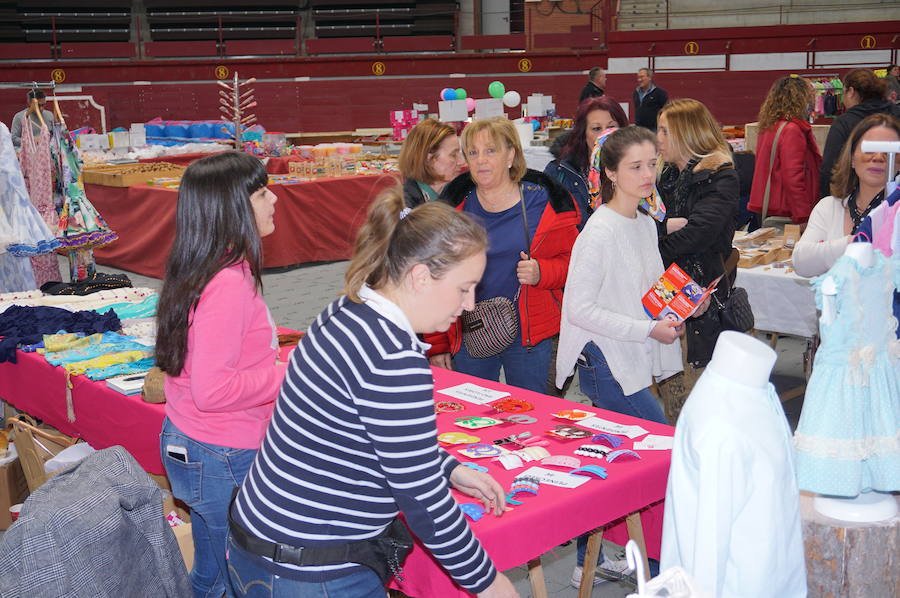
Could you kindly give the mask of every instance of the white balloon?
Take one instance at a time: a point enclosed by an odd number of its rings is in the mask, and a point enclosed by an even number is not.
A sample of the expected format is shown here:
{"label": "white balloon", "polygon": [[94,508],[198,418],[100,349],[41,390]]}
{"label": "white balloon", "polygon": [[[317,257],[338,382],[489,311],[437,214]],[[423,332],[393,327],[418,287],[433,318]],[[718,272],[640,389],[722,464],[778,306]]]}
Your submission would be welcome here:
{"label": "white balloon", "polygon": [[519,93],[511,90],[505,93],[502,99],[504,105],[508,107],[515,107],[520,104],[521,98]]}

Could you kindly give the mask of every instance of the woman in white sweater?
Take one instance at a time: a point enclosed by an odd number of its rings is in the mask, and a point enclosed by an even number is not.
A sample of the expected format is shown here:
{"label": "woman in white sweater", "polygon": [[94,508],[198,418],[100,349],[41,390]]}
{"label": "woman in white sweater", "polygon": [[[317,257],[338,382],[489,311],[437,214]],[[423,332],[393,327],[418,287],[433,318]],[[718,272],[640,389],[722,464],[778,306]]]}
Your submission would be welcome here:
{"label": "woman in white sweater", "polygon": [[[648,390],[654,376],[663,379],[683,370],[679,340],[684,328],[669,320],[654,321],[644,310],[641,299],[664,271],[657,240],[655,220],[637,208],[641,198],[650,195],[656,177],[657,143],[654,134],[642,127],[630,126],[611,133],[601,148],[601,196],[609,200],[594,211],[573,246],[563,302],[555,385],[561,388],[577,364],[581,390],[597,407],[667,424],[656,397]],[[577,539],[577,562],[572,579],[573,586],[580,584],[587,540],[585,535]]]}
{"label": "woman in white sweater", "polygon": [[793,252],[793,262],[795,270],[800,276],[811,277],[821,275],[828,271],[842,254],[868,213],[883,201],[885,184],[888,178],[886,153],[862,153],[861,141],[900,141],[900,121],[887,114],[874,114],[859,122],[851,133],[835,165],[830,184],[831,195],[822,198],[813,209],[806,228]]}
{"label": "woman in white sweater", "polygon": [[561,387],[577,363],[581,388],[597,407],[664,423],[666,419],[656,399],[649,390],[653,377],[666,378],[682,369],[678,339],[684,328],[669,320],[655,321],[644,312],[641,299],[664,271],[658,248],[656,226],[652,218],[637,208],[641,198],[650,195],[656,177],[657,143],[652,133],[640,127],[630,126],[612,133],[603,145],[601,159],[602,167],[601,197],[611,198],[592,215],[573,247],[563,302],[561,331],[557,364],[557,386]]}

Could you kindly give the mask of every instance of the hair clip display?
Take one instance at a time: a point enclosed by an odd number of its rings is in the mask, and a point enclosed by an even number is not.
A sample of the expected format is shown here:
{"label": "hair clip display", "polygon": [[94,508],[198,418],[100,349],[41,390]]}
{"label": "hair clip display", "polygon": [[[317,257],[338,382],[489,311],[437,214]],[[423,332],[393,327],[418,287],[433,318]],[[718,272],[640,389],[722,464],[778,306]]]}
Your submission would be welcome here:
{"label": "hair clip display", "polygon": [[504,420],[509,423],[526,424],[532,424],[538,421],[535,417],[526,415],[518,414],[514,414],[505,417]]}
{"label": "hair clip display", "polygon": [[580,467],[581,463],[579,459],[575,457],[564,455],[551,455],[553,456],[546,457],[541,460],[541,464],[569,468],[576,468]]}
{"label": "hair clip display", "polygon": [[505,499],[507,504],[509,504],[517,506],[523,504],[522,501],[516,500],[513,498],[513,494],[512,492],[505,494]]}
{"label": "hair clip display", "polygon": [[552,430],[547,431],[547,433],[561,439],[569,440],[570,439],[587,438],[592,436],[592,432],[570,425],[558,425]]}
{"label": "hair clip display", "polygon": [[459,505],[459,507],[465,515],[469,517],[473,521],[477,521],[485,515],[485,512],[483,506],[478,504],[472,503],[464,503]]}
{"label": "hair clip display", "polygon": [[514,453],[506,453],[492,459],[492,461],[499,461],[507,471],[525,466],[524,465],[522,458]]}
{"label": "hair clip display", "polygon": [[554,417],[576,421],[588,418],[594,416],[594,413],[578,409],[565,409],[552,414]]}
{"label": "hair clip display", "polygon": [[501,421],[493,418],[485,417],[466,417],[462,418],[457,418],[454,423],[458,426],[471,429],[477,429],[497,425],[502,423]]}
{"label": "hair clip display", "polygon": [[488,472],[488,468],[477,464],[472,462],[463,462],[462,465],[467,467],[473,470],[481,472],[486,473]]}
{"label": "hair clip display", "polygon": [[483,443],[475,443],[467,446],[459,451],[466,456],[473,458],[495,457],[505,452],[504,450],[497,446]]}
{"label": "hair clip display", "polygon": [[612,450],[603,445],[583,444],[575,452],[576,455],[591,457],[602,458],[608,454]]}
{"label": "hair clip display", "polygon": [[435,412],[438,413],[456,412],[464,410],[464,405],[454,401],[438,401],[435,405]]}
{"label": "hair clip display", "polygon": [[534,409],[533,405],[530,402],[523,400],[508,397],[488,404],[495,410],[501,412],[505,412],[513,414],[526,412]]}
{"label": "hair clip display", "polygon": [[445,444],[466,444],[477,443],[480,439],[480,437],[460,432],[445,432],[437,436],[438,441]]}
{"label": "hair clip display", "polygon": [[620,438],[606,433],[601,433],[595,435],[591,438],[592,442],[599,443],[603,443],[612,448],[616,448],[620,446],[623,442]]}
{"label": "hair clip display", "polygon": [[601,479],[606,479],[608,475],[605,468],[595,465],[587,465],[568,472],[569,474],[580,475],[587,477],[595,477]]}
{"label": "hair clip display", "polygon": [[606,457],[607,462],[612,462],[618,459],[626,459],[630,457],[634,459],[641,459],[640,455],[634,451],[627,449],[621,449],[609,453]]}
{"label": "hair clip display", "polygon": [[518,434],[514,434],[494,441],[493,444],[498,445],[513,443],[519,444],[521,447],[523,444],[523,440],[531,437],[532,436],[531,432],[526,431]]}
{"label": "hair clip display", "polygon": [[537,446],[531,446],[516,451],[512,454],[518,455],[524,462],[529,462],[535,460],[539,460],[550,456],[550,453],[545,448]]}

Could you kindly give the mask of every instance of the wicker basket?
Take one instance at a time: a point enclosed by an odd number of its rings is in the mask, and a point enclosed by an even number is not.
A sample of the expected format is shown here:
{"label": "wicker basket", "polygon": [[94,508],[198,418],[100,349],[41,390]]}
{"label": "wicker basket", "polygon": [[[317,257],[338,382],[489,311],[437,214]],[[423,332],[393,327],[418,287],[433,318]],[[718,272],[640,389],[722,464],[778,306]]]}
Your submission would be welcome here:
{"label": "wicker basket", "polygon": [[45,473],[44,464],[64,449],[75,444],[77,440],[64,435],[55,430],[50,431],[37,425],[34,419],[29,415],[21,413],[13,417],[8,418],[8,422],[13,426],[15,443],[30,492],[33,492],[49,479],[55,473]]}

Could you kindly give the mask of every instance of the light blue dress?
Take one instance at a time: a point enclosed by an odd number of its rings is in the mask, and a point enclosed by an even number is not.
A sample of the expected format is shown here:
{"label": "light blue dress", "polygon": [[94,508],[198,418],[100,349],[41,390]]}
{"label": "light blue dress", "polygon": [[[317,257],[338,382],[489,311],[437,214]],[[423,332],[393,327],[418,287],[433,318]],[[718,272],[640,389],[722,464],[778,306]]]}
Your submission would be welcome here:
{"label": "light blue dress", "polygon": [[0,292],[15,292],[35,289],[36,285],[29,257],[48,253],[61,244],[48,228],[41,216],[30,202],[23,175],[13,147],[9,131],[5,124],[0,123],[0,245]]}
{"label": "light blue dress", "polygon": [[818,309],[823,305],[822,283],[829,277],[836,283],[835,318],[830,325],[820,319],[821,345],[816,355],[794,441],[797,452],[797,470],[800,489],[833,496],[852,497],[863,491],[900,491],[900,343],[895,334],[898,323],[892,312],[893,290],[900,287],[900,258],[886,258],[876,249],[874,264],[868,268],[861,267],[856,260],[843,255],[828,272],[814,281]]}

